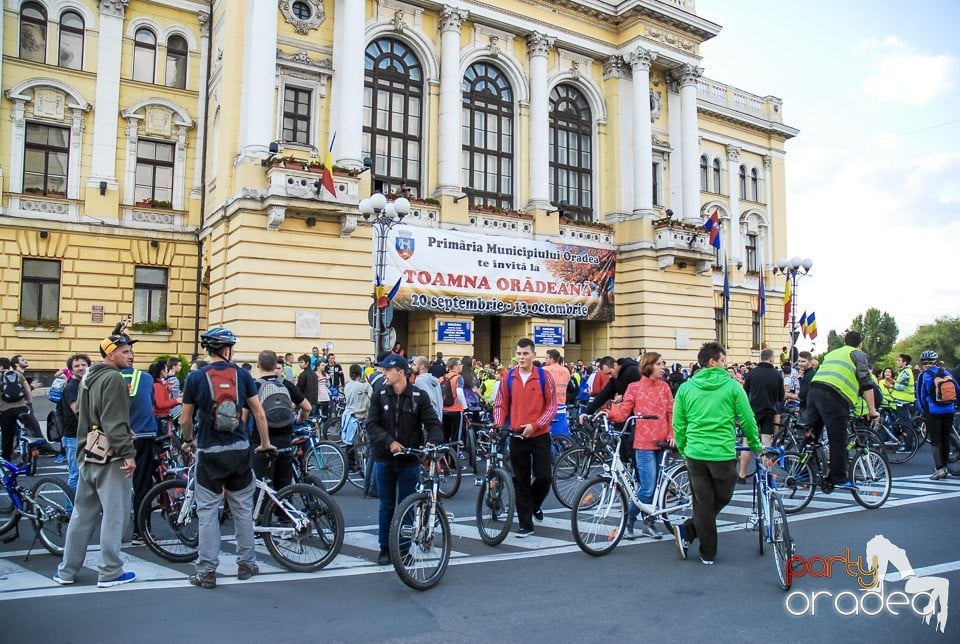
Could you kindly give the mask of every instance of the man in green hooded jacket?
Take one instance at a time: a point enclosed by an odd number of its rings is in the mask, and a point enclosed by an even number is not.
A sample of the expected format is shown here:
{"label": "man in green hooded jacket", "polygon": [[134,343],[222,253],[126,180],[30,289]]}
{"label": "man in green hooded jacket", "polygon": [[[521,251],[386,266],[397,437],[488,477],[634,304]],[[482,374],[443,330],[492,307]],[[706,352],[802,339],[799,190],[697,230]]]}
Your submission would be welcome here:
{"label": "man in green hooded jacket", "polygon": [[676,545],[681,558],[686,558],[688,546],[695,538],[700,540],[700,559],[703,564],[713,565],[717,550],[717,534],[716,517],[731,499],[737,482],[736,453],[736,420],[740,421],[741,428],[751,450],[760,452],[762,447],[758,437],[758,428],[746,394],[741,385],[725,371],[726,351],[718,342],[710,342],[703,345],[698,354],[699,370],[679,388],[674,402],[673,427],[677,448],[686,460],[693,499],[693,518],[674,526]]}

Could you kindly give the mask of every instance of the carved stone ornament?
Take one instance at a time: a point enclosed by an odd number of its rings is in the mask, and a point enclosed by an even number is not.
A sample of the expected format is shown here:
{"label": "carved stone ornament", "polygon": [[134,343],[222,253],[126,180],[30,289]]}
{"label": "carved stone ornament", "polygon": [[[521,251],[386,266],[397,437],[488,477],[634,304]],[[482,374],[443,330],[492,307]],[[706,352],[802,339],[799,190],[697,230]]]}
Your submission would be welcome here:
{"label": "carved stone ornament", "polygon": [[766,171],[770,171],[772,164],[772,157],[769,155],[764,155],[763,158],[763,166]]}
{"label": "carved stone ornament", "polygon": [[101,14],[122,18],[124,17],[126,8],[129,4],[130,0],[100,0],[99,5],[99,10]]}
{"label": "carved stone ornament", "polygon": [[638,47],[637,49],[629,54],[629,61],[634,71],[649,71],[653,63],[657,57],[656,53]]}
{"label": "carved stone ornament", "polygon": [[703,73],[703,69],[689,64],[685,64],[673,69],[670,74],[678,82],[681,87],[693,85],[700,79]]}
{"label": "carved stone ornament", "polygon": [[530,57],[539,56],[547,56],[549,49],[553,46],[555,39],[538,32],[533,32],[527,36],[527,52]]}
{"label": "carved stone ornament", "polygon": [[209,36],[210,20],[210,13],[207,11],[198,11],[198,21],[200,26],[201,32],[201,36],[205,37]]}
{"label": "carved stone ornament", "polygon": [[306,50],[300,49],[297,53],[287,54],[278,48],[276,51],[277,61],[295,63],[299,65],[314,67],[320,69],[325,69],[332,70],[332,63],[330,59],[313,59]]}
{"label": "carved stone ornament", "polygon": [[659,92],[651,90],[650,93],[650,114],[652,122],[657,120],[663,112],[663,104]]}
{"label": "carved stone ornament", "polygon": [[279,230],[285,218],[285,207],[281,206],[270,206],[267,210],[267,229],[273,231]]}
{"label": "carved stone ornament", "polygon": [[167,137],[171,136],[172,130],[172,111],[159,107],[149,107],[145,109],[144,128],[144,134],[151,136],[160,136]]}
{"label": "carved stone ornament", "polygon": [[395,13],[392,21],[393,27],[397,32],[402,32],[404,28],[404,13],[403,9],[398,9]]}
{"label": "carved stone ornament", "polygon": [[176,216],[170,213],[165,213],[134,210],[131,215],[132,221],[139,223],[144,223],[166,225],[176,225]]}
{"label": "carved stone ornament", "polygon": [[626,79],[630,78],[630,70],[628,64],[622,56],[618,55],[612,55],[605,60],[603,64],[603,75],[604,79],[615,78]]}
{"label": "carved stone ornament", "polygon": [[358,219],[356,215],[343,215],[341,222],[341,231],[340,233],[341,237],[349,237],[356,229],[358,223]]}
{"label": "carved stone ornament", "polygon": [[21,199],[20,206],[23,211],[47,214],[65,215],[69,213],[69,205],[63,202],[43,201],[38,201]]}
{"label": "carved stone ornament", "polygon": [[736,162],[740,159],[741,148],[737,146],[732,145],[728,145],[726,149],[728,161],[732,162]]}
{"label": "carved stone ornament", "polygon": [[[294,27],[297,33],[305,35],[310,31],[318,28],[325,21],[325,11],[322,0],[279,0],[279,8],[285,20]],[[297,2],[306,5],[310,8],[310,16],[305,19],[298,18],[293,12],[292,7]]]}
{"label": "carved stone ornament", "polygon": [[445,6],[442,11],[440,17],[440,32],[454,31],[460,34],[462,23],[467,17],[467,12],[449,6]]}
{"label": "carved stone ornament", "polygon": [[64,114],[65,98],[63,93],[55,89],[43,88],[37,88],[34,93],[34,100],[33,107],[34,115],[38,117],[45,117],[60,120],[64,119]]}

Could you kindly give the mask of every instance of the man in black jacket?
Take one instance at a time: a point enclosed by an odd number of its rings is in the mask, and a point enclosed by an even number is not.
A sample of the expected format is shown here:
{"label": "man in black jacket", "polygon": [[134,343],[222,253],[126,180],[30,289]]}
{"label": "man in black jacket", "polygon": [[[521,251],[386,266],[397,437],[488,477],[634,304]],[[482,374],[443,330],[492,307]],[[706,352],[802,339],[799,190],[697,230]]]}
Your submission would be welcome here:
{"label": "man in black jacket", "polygon": [[[782,406],[785,396],[783,379],[774,366],[774,351],[768,348],[761,351],[760,362],[747,375],[744,380],[744,386],[757,422],[761,441],[765,447],[770,445],[775,428],[779,423],[778,409]],[[741,453],[738,480],[741,484],[746,481],[745,473],[752,454],[748,451]]]}
{"label": "man in black jacket", "polygon": [[408,447],[418,448],[427,443],[439,443],[442,439],[442,427],[428,396],[408,383],[409,366],[403,355],[391,354],[376,364],[382,368],[383,384],[374,388],[367,420],[367,431],[373,448],[374,474],[380,499],[379,516],[379,565],[389,564],[389,529],[398,502],[416,491],[419,463],[413,456],[394,456]]}
{"label": "man in black jacket", "polygon": [[641,376],[638,363],[634,358],[625,357],[617,359],[611,379],[584,410],[580,417],[580,423],[584,422],[586,418],[600,410],[607,401],[620,402],[629,384],[640,380]]}

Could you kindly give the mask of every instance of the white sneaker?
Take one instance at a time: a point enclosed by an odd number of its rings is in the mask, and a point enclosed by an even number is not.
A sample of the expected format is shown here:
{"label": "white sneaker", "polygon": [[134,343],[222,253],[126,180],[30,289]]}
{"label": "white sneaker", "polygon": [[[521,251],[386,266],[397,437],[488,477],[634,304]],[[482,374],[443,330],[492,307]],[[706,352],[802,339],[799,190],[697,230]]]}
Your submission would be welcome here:
{"label": "white sneaker", "polygon": [[929,478],[929,480],[940,480],[944,479],[948,477],[948,470],[945,468],[941,468],[936,470]]}

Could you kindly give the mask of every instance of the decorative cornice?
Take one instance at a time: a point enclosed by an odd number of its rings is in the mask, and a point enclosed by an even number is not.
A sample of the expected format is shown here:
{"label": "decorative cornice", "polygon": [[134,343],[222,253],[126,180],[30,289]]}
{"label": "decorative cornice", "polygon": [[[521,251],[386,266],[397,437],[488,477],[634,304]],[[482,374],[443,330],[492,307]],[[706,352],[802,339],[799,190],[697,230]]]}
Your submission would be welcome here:
{"label": "decorative cornice", "polygon": [[647,71],[648,73],[657,57],[656,53],[652,52],[641,47],[638,47],[637,49],[630,53],[628,59],[632,69],[635,71]]}
{"label": "decorative cornice", "polygon": [[99,5],[99,12],[104,15],[108,16],[117,17],[122,19],[125,15],[125,11],[129,4],[130,0],[100,0]]}
{"label": "decorative cornice", "polygon": [[278,63],[293,63],[297,65],[313,68],[319,70],[326,70],[332,74],[332,63],[330,59],[313,59],[306,50],[300,49],[296,54],[288,54],[278,48],[276,51],[276,55]]}
{"label": "decorative cornice", "polygon": [[444,6],[440,14],[440,29],[441,33],[449,31],[453,31],[460,33],[462,26],[462,22],[468,17],[468,12],[451,6]]}
{"label": "decorative cornice", "polygon": [[605,59],[603,65],[603,77],[606,81],[611,78],[629,79],[631,75],[629,66],[623,56],[619,55],[612,55]]}
{"label": "decorative cornice", "polygon": [[527,52],[530,57],[543,56],[547,56],[550,48],[554,45],[555,39],[539,32],[533,32],[527,36]]}

